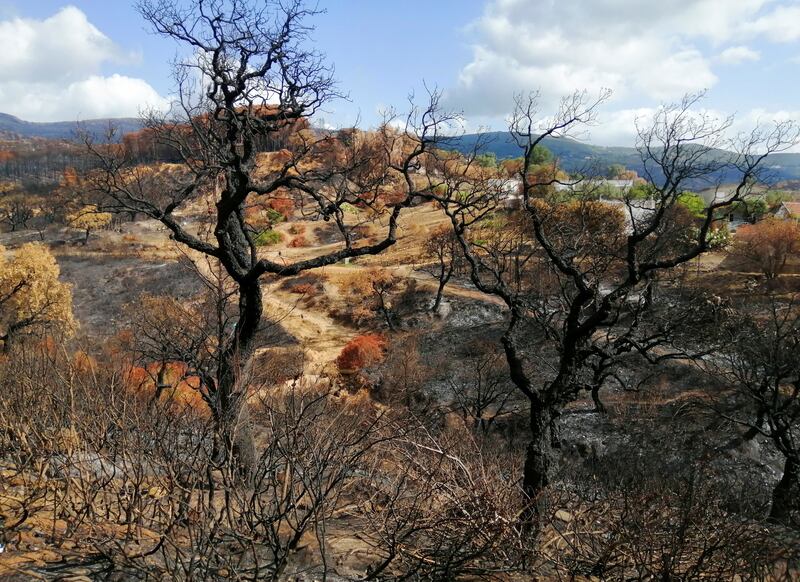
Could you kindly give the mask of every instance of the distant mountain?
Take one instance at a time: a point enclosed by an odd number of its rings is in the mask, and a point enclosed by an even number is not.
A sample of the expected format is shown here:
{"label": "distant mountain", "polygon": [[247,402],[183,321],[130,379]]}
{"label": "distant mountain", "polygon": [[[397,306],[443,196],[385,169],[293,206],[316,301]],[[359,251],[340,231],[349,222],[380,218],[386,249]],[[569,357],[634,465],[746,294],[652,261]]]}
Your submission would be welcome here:
{"label": "distant mountain", "polygon": [[110,123],[116,127],[119,136],[142,129],[142,120],[134,118],[98,119],[81,121],[57,122],[28,122],[8,114],[0,113],[0,133],[11,137],[30,138],[65,139],[71,139],[75,138],[78,126],[96,136],[101,136],[107,129]]}
{"label": "distant mountain", "polygon": [[[592,171],[602,173],[612,164],[620,164],[642,175],[644,168],[637,149],[630,147],[612,147],[596,146],[565,138],[544,138],[543,143],[560,161],[561,167],[568,172],[585,172]],[[506,159],[521,156],[520,149],[509,132],[490,132],[478,134],[470,134],[454,137],[447,137],[440,140],[439,147],[458,151],[462,153],[469,153],[479,144],[483,146],[481,151],[494,153],[498,159]],[[776,182],[800,180],[800,154],[793,153],[773,154],[768,165],[771,181]],[[730,154],[726,151],[719,150],[714,154],[722,157]],[[723,178],[735,179],[735,174]],[[696,184],[697,188],[702,188],[704,184]]]}

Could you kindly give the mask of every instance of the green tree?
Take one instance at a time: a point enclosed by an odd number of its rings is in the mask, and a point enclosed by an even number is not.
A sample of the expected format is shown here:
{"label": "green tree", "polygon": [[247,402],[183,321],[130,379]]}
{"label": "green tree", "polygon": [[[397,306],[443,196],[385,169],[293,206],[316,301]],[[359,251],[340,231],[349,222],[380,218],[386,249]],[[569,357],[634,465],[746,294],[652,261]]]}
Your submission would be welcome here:
{"label": "green tree", "polygon": [[685,207],[694,217],[704,217],[706,206],[705,202],[701,196],[693,192],[686,191],[677,196],[677,203]]}
{"label": "green tree", "polygon": [[777,208],[781,203],[794,200],[794,196],[789,192],[781,190],[770,190],[765,194],[764,199],[769,208]]}
{"label": "green tree", "polygon": [[486,152],[488,153],[481,154],[475,157],[475,162],[482,167],[493,168],[497,166],[497,159],[496,155],[492,152]]}
{"label": "green tree", "polygon": [[553,155],[551,151],[546,147],[542,145],[536,145],[533,150],[532,155],[531,163],[534,165],[539,165],[547,163],[551,163],[553,160]]}
{"label": "green tree", "polygon": [[656,190],[652,184],[643,182],[635,184],[628,190],[627,197],[632,200],[653,200],[656,193]]}
{"label": "green tree", "polygon": [[757,196],[747,198],[738,204],[735,209],[744,213],[752,221],[760,220],[762,218],[768,213],[769,209],[767,202],[764,197]]}
{"label": "green tree", "polygon": [[615,163],[610,165],[607,170],[607,174],[608,178],[613,179],[617,179],[624,175],[628,171],[624,165]]}

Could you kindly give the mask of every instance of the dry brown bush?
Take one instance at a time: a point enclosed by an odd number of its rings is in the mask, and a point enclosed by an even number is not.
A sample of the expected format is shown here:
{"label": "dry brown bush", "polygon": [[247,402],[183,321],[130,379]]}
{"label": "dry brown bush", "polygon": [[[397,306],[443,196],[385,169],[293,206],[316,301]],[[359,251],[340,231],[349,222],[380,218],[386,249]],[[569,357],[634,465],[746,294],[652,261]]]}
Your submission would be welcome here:
{"label": "dry brown bush", "polygon": [[752,225],[742,226],[737,233],[731,247],[731,254],[742,261],[746,266],[762,272],[766,278],[770,280],[779,277],[784,271],[790,258],[800,253],[800,224],[790,220],[784,220],[771,217]]}
{"label": "dry brown bush", "polygon": [[797,534],[785,529],[767,527],[762,523],[726,511],[712,476],[696,469],[669,483],[643,476],[612,488],[596,487],[592,490],[551,489],[539,499],[543,514],[537,545],[535,569],[557,580],[593,579],[612,580],[793,580],[798,574]]}
{"label": "dry brown bush", "polygon": [[357,373],[365,367],[380,362],[385,356],[386,341],[383,336],[376,334],[364,334],[356,337],[346,344],[336,361],[337,367],[344,373]]}
{"label": "dry brown bush", "polygon": [[308,246],[308,242],[304,235],[298,235],[291,239],[289,243],[289,247],[294,248],[298,248]]}
{"label": "dry brown bush", "polygon": [[360,396],[337,395],[319,385],[290,382],[259,392],[247,422],[253,424],[258,454],[253,473],[245,478],[231,467],[214,463],[212,430],[198,414],[138,399],[123,385],[120,370],[99,362],[88,366],[53,341],[19,349],[0,363],[0,471],[0,514],[3,520],[0,573],[8,562],[50,578],[69,574],[73,568],[88,568],[93,576],[169,580],[284,579],[303,571],[318,578],[335,572],[360,580],[576,579],[593,576],[605,580],[690,579],[790,580],[797,573],[797,533],[727,511],[711,474],[688,470],[666,479],[650,465],[618,464],[591,478],[568,474],[541,496],[538,531],[520,518],[524,508],[517,480],[523,455],[501,439],[482,437],[462,425],[438,429]]}

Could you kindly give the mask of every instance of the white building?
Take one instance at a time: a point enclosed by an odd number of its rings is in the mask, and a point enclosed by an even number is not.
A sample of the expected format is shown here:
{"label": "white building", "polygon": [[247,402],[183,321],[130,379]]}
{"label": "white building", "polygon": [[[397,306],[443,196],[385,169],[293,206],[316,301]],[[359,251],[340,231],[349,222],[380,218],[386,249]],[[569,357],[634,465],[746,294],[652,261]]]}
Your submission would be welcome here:
{"label": "white building", "polygon": [[507,208],[520,208],[522,201],[522,196],[523,184],[521,178],[508,178],[506,179],[493,179],[489,180],[489,185],[491,189],[499,192],[502,200]]}

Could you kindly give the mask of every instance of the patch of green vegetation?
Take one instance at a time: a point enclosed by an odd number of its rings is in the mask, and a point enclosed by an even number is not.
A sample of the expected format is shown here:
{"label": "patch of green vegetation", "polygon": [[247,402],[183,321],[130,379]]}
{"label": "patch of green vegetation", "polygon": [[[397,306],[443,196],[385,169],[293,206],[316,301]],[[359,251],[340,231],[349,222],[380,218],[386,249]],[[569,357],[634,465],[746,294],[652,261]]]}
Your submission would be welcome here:
{"label": "patch of green vegetation", "polygon": [[687,191],[680,194],[677,199],[678,204],[683,205],[694,217],[703,217],[705,213],[705,202],[701,196],[692,192]]}
{"label": "patch of green vegetation", "polygon": [[279,223],[285,220],[285,216],[273,208],[268,208],[266,211],[267,218],[270,223],[274,224]]}
{"label": "patch of green vegetation", "polygon": [[740,213],[752,220],[757,220],[762,218],[769,210],[768,202],[764,198],[751,196],[735,203],[731,207],[731,211]]}
{"label": "patch of green vegetation", "polygon": [[496,168],[497,164],[497,155],[493,152],[486,152],[475,157],[475,163],[482,167],[491,168]]}
{"label": "patch of green vegetation", "polygon": [[605,183],[599,185],[592,194],[593,194],[592,199],[599,199],[618,200],[624,198],[624,192],[618,187]]}
{"label": "patch of green vegetation", "polygon": [[651,200],[656,198],[657,190],[651,183],[638,183],[633,185],[627,193],[627,197],[632,200]]}
{"label": "patch of green vegetation", "polygon": [[342,211],[346,214],[356,215],[360,212],[358,208],[355,206],[349,203],[345,202],[340,207]]}
{"label": "patch of green vegetation", "polygon": [[255,242],[257,246],[270,246],[279,243],[283,240],[283,235],[279,232],[272,229],[268,229],[260,232],[255,238]]}
{"label": "patch of green vegetation", "polygon": [[448,189],[446,184],[436,184],[438,185],[434,186],[432,190],[435,195],[440,196],[442,197],[446,195]]}
{"label": "patch of green vegetation", "polygon": [[494,230],[499,230],[505,227],[507,223],[506,218],[500,214],[494,213],[487,216],[480,221],[481,226]]}
{"label": "patch of green vegetation", "polygon": [[784,202],[793,201],[794,197],[791,192],[784,191],[780,190],[769,190],[765,195],[765,200],[767,204],[770,208],[775,208],[779,206]]}

